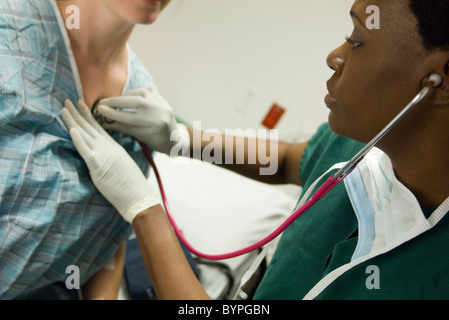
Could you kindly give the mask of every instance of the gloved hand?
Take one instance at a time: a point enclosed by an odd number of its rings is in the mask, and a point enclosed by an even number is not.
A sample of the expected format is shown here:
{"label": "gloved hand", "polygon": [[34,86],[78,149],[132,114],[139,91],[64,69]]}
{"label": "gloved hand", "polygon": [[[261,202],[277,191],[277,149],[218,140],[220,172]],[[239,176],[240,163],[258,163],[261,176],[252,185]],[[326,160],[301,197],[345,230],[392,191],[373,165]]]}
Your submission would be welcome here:
{"label": "gloved hand", "polygon": [[184,155],[188,155],[190,144],[190,136],[186,127],[182,124],[177,123],[174,113],[170,106],[154,87],[142,87],[141,88],[131,91],[119,97],[103,99],[100,102],[97,109],[99,113],[112,122],[102,124],[105,129],[117,131],[124,133],[133,137],[142,142],[151,149],[173,156]]}
{"label": "gloved hand", "polygon": [[81,101],[79,101],[79,113],[71,102],[67,100],[62,111],[62,117],[69,130],[75,146],[88,167],[93,183],[108,201],[116,208],[126,221],[132,223],[133,219],[142,211],[153,206],[160,204],[159,198],[155,195],[141,170],[134,161],[128,154],[125,149],[121,146],[96,122],[87,106]]}

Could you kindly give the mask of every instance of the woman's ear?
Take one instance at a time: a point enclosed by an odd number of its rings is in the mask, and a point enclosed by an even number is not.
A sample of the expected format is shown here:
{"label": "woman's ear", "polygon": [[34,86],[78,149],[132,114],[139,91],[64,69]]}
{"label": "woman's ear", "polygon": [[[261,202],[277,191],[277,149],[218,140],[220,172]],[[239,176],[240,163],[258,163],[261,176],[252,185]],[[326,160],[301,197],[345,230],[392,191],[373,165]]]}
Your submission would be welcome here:
{"label": "woman's ear", "polygon": [[449,61],[448,61],[445,66],[441,69],[440,74],[443,78],[442,82],[436,89],[435,87],[433,98],[433,103],[436,105],[449,105]]}
{"label": "woman's ear", "polygon": [[444,91],[449,92],[449,62],[446,64],[444,77],[442,85],[441,86]]}

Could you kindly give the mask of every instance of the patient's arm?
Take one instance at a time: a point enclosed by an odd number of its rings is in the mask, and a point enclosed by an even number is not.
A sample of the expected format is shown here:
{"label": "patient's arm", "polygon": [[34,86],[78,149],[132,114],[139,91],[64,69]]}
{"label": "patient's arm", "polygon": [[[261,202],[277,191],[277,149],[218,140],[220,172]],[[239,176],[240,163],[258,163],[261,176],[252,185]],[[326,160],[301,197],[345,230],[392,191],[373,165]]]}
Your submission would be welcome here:
{"label": "patient's arm", "polygon": [[[159,201],[141,170],[123,147],[122,147],[96,122],[87,106],[81,102],[78,109],[68,100],[62,111],[62,117],[69,130],[74,143],[81,156],[85,160],[94,184],[100,192],[134,228],[142,254],[143,259],[159,299],[206,299],[207,295],[192,270],[184,254],[170,222]],[[86,298],[108,298],[109,289],[114,289],[114,295],[110,298],[116,298],[118,281],[113,285],[107,277],[108,271],[104,270],[93,278],[91,283],[86,286]],[[116,266],[109,275],[118,280],[122,276],[124,250],[117,253]]]}
{"label": "patient's arm", "polygon": [[119,247],[110,263],[100,270],[87,281],[82,287],[83,299],[88,300],[98,299],[111,300],[117,299],[119,289],[123,273],[125,253],[125,243],[121,243]]}
{"label": "patient's arm", "polygon": [[[216,134],[206,133],[189,128],[190,140],[190,155],[194,158],[204,155],[203,150],[209,156],[211,150],[220,150],[221,155],[221,159],[220,163],[214,163],[225,168],[252,179],[267,183],[276,184],[294,184],[301,185],[299,174],[299,164],[307,143],[292,144],[280,141],[272,143],[268,140],[230,136]],[[267,175],[262,175],[260,169],[270,167],[275,168],[273,174]],[[239,164],[238,157],[243,149],[243,164]],[[256,160],[254,164],[250,162],[251,157]],[[226,158],[227,155],[232,155],[232,160]],[[225,149],[231,145],[232,151]],[[205,161],[204,156],[199,159]],[[269,158],[269,164],[265,163]],[[253,148],[257,145],[257,149]],[[263,159],[259,156],[262,155]]]}
{"label": "patient's arm", "polygon": [[199,299],[203,300],[210,299],[193,272],[182,250],[178,240],[168,219],[166,214],[160,205],[142,211],[133,221],[132,225],[135,231],[138,242],[146,268],[159,299],[178,300],[195,300]]}

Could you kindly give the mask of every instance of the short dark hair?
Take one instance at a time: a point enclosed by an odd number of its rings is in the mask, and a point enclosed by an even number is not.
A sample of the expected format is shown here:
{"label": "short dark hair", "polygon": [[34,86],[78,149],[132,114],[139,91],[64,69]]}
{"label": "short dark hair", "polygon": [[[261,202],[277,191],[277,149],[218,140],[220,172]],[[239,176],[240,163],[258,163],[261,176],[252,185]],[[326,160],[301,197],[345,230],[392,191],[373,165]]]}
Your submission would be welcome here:
{"label": "short dark hair", "polygon": [[424,46],[428,51],[437,50],[449,50],[449,0],[409,0],[410,9],[414,14],[418,21],[419,32],[423,40]]}

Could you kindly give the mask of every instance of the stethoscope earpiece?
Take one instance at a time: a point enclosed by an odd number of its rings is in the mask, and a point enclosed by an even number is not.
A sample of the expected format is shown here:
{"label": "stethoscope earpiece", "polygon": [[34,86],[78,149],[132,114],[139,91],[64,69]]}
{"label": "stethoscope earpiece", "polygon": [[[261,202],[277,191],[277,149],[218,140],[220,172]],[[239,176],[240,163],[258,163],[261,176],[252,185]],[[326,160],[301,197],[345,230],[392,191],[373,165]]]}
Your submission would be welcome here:
{"label": "stethoscope earpiece", "polygon": [[440,74],[436,73],[434,73],[430,75],[429,80],[429,84],[433,83],[432,84],[433,87],[438,87],[442,84],[443,80],[443,78]]}

